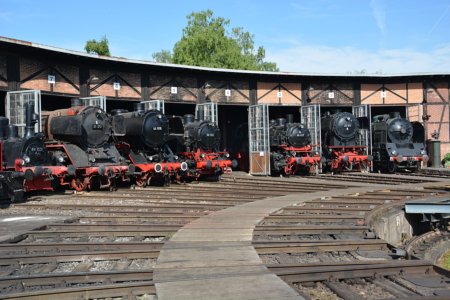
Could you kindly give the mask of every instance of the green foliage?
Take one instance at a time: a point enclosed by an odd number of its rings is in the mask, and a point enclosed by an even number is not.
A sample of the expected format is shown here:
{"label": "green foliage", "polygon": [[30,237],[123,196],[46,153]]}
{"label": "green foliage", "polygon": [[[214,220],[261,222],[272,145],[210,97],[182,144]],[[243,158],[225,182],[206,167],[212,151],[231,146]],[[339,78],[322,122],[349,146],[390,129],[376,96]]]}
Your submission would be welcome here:
{"label": "green foliage", "polygon": [[94,40],[96,39],[88,40],[86,43],[85,48],[86,52],[91,53],[95,53],[99,55],[110,56],[109,43],[109,42],[105,35],[100,41]]}
{"label": "green foliage", "polygon": [[450,153],[446,153],[448,154],[445,154],[444,159],[444,161],[450,161]]}
{"label": "green foliage", "polygon": [[159,62],[168,62],[180,64],[219,68],[252,70],[269,71],[278,71],[276,63],[264,61],[265,55],[265,50],[262,46],[255,50],[253,40],[254,36],[240,27],[228,30],[231,21],[220,17],[214,17],[212,10],[208,10],[193,13],[187,16],[188,22],[187,26],[182,30],[182,38],[175,45],[172,53],[166,50],[153,54],[153,58]]}

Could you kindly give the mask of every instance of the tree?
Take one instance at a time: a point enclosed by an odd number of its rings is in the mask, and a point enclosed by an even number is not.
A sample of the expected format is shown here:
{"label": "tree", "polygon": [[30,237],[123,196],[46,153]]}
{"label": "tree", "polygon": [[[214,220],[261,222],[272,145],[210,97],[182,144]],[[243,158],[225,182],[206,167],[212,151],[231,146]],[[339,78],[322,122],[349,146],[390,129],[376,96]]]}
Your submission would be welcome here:
{"label": "tree", "polygon": [[214,16],[211,10],[195,12],[187,16],[188,24],[183,30],[181,39],[174,45],[173,52],[165,50],[153,54],[153,58],[158,62],[168,62],[173,63],[218,68],[271,71],[278,71],[276,63],[264,61],[265,55],[265,50],[262,46],[255,50],[254,45],[254,36],[240,27],[229,30],[230,20]]}
{"label": "tree", "polygon": [[96,39],[89,40],[86,42],[85,49],[87,53],[95,53],[99,55],[110,56],[109,43],[109,42],[105,35],[100,41],[94,40]]}

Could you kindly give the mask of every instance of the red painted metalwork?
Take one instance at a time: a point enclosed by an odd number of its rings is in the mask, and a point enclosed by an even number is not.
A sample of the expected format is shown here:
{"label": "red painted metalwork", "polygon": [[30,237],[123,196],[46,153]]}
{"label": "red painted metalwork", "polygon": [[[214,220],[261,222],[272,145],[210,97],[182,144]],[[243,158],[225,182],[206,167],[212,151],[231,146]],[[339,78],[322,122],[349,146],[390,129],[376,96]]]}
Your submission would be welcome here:
{"label": "red painted metalwork", "polygon": [[312,147],[315,145],[309,145],[302,147],[295,147],[284,145],[280,145],[280,148],[286,152],[288,157],[285,158],[286,164],[284,171],[286,175],[293,175],[299,172],[300,169],[305,169],[311,174],[315,172],[317,167],[320,162],[320,157],[319,153],[313,153]]}
{"label": "red painted metalwork", "polygon": [[332,156],[331,165],[331,171],[350,171],[354,170],[359,171],[366,171],[371,164],[369,157],[366,153],[366,146],[328,146],[328,149],[331,149],[331,158]]}

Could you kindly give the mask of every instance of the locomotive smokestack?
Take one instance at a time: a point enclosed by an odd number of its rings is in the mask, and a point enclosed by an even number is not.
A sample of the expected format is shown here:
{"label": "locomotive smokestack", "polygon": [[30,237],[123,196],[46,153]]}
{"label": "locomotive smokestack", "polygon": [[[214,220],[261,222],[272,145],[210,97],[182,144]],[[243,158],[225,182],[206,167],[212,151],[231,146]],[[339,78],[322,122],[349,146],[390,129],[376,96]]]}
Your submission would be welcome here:
{"label": "locomotive smokestack", "polygon": [[204,111],[200,109],[198,111],[198,115],[197,113],[198,119],[199,121],[203,121],[204,119]]}
{"label": "locomotive smokestack", "polygon": [[285,126],[286,122],[286,119],[284,118],[278,118],[277,120],[278,126]]}
{"label": "locomotive smokestack", "polygon": [[289,124],[293,123],[294,119],[294,118],[293,114],[287,114],[286,116],[287,124]]}
{"label": "locomotive smokestack", "polygon": [[390,112],[389,114],[390,118],[400,118],[400,113],[398,112]]}
{"label": "locomotive smokestack", "polygon": [[134,106],[135,112],[140,113],[146,112],[145,111],[145,104],[143,103],[135,103]]}
{"label": "locomotive smokestack", "polygon": [[72,98],[71,101],[71,108],[75,108],[81,106],[83,106],[83,103],[81,99],[77,98]]}
{"label": "locomotive smokestack", "polygon": [[7,131],[9,123],[9,119],[5,117],[0,117],[0,139],[6,139],[7,137]]}
{"label": "locomotive smokestack", "polygon": [[14,125],[9,125],[7,128],[7,138],[18,138],[18,126]]}
{"label": "locomotive smokestack", "polygon": [[183,120],[185,124],[193,123],[195,119],[195,116],[192,114],[187,114],[183,116]]}
{"label": "locomotive smokestack", "polygon": [[25,137],[31,137],[35,135],[35,125],[38,121],[38,115],[34,113],[35,107],[35,106],[33,102],[30,102],[26,103],[25,108],[26,120]]}

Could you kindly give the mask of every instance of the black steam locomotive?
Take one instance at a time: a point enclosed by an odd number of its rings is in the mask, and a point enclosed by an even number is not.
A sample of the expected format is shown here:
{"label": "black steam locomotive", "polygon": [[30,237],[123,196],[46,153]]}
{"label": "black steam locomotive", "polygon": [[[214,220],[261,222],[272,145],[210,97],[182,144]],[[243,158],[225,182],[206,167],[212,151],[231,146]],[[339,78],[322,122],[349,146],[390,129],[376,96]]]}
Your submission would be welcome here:
{"label": "black steam locomotive", "polygon": [[367,153],[367,149],[368,145],[361,145],[361,142],[359,141],[361,129],[368,129],[368,119],[365,117],[357,118],[351,113],[338,111],[332,114],[328,112],[321,118],[321,135],[323,164],[323,169],[333,171],[354,170],[365,171],[369,169],[371,158]]}
{"label": "black steam locomotive", "polygon": [[409,122],[407,119],[401,118],[399,112],[392,112],[391,114],[380,115],[373,117],[372,130],[373,139],[372,144],[372,149],[374,160],[374,169],[393,173],[399,169],[406,170],[418,170],[421,166],[421,162],[428,160],[424,142],[425,138],[424,133],[424,127],[418,122]]}
{"label": "black steam locomotive", "polygon": [[24,192],[36,190],[53,190],[51,179],[52,169],[49,165],[51,158],[46,150],[42,133],[35,133],[35,124],[38,123],[39,116],[34,113],[34,103],[25,103],[25,116],[26,124],[24,137],[19,137],[18,126],[14,125],[9,125],[9,119],[4,117],[0,117],[0,164],[1,168],[0,181],[0,194],[5,198],[10,198],[14,201],[18,201],[22,199]]}
{"label": "black steam locomotive", "polygon": [[58,166],[66,167],[69,177],[71,177],[70,184],[74,189],[79,190],[90,189],[95,187],[104,188],[113,188],[116,179],[126,180],[125,179],[128,168],[113,141],[113,131],[121,128],[114,128],[110,117],[105,111],[98,107],[90,106],[83,106],[77,99],[73,99],[72,108],[46,112],[42,112],[43,126],[43,130],[48,140],[46,147]]}
{"label": "black steam locomotive", "polygon": [[320,161],[320,157],[318,152],[312,150],[310,130],[302,124],[293,122],[293,115],[289,114],[286,118],[281,118],[270,120],[269,129],[269,134],[271,153],[271,169],[273,175],[292,175],[298,172],[308,173],[313,173],[318,171],[318,164]]}
{"label": "black steam locomotive", "polygon": [[139,186],[149,185],[152,179],[161,182],[161,178],[165,184],[169,184],[171,176],[176,176],[179,170],[187,171],[187,163],[178,161],[178,157],[171,149],[168,144],[174,134],[183,135],[181,119],[177,118],[169,118],[157,110],[145,110],[144,103],[138,103],[134,112],[130,112],[123,110],[116,110],[112,111],[113,119],[113,124],[118,128],[122,128],[121,132],[114,134],[118,142],[116,145],[120,152],[135,169],[135,183]]}
{"label": "black steam locomotive", "polygon": [[194,115],[188,114],[183,117],[184,133],[184,151],[179,154],[188,163],[188,169],[185,175],[189,178],[193,178],[197,179],[201,176],[218,176],[227,171],[231,167],[236,167],[238,162],[229,160],[229,153],[225,151],[220,151],[220,144],[221,136],[220,129],[212,122],[203,119],[197,120],[194,119]]}

